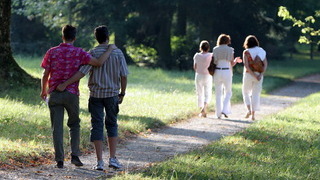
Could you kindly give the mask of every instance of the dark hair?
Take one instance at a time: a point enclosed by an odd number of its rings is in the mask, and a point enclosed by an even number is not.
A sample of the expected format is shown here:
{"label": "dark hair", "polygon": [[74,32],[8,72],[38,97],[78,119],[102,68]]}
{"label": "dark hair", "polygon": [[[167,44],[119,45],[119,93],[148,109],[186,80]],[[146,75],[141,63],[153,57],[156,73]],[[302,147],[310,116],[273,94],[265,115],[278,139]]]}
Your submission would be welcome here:
{"label": "dark hair", "polygon": [[248,36],[247,36],[244,42],[243,47],[246,49],[251,48],[257,46],[259,46],[259,42],[255,36],[254,35],[250,35]]}
{"label": "dark hair", "polygon": [[200,51],[204,51],[205,52],[209,51],[210,47],[210,45],[208,41],[204,40],[202,41],[201,42],[199,48]]}
{"label": "dark hair", "polygon": [[225,34],[221,34],[218,38],[217,42],[217,46],[220,45],[227,44],[227,45],[231,43],[231,39],[229,35]]}
{"label": "dark hair", "polygon": [[62,34],[65,40],[67,41],[71,41],[75,40],[77,31],[76,32],[76,28],[71,25],[65,25],[62,29]]}
{"label": "dark hair", "polygon": [[109,40],[109,32],[107,26],[103,25],[96,27],[94,31],[95,37],[96,39],[100,44],[105,42]]}

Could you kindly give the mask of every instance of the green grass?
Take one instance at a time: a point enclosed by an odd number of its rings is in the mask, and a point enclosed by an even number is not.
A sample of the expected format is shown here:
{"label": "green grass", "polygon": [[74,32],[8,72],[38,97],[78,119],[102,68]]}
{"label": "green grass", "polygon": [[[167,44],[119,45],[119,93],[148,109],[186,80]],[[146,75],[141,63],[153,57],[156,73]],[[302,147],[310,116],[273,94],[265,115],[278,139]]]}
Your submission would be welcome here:
{"label": "green grass", "polygon": [[[292,58],[290,54],[291,53],[284,53],[285,57],[283,58],[292,59],[299,59],[310,60],[310,45],[297,43],[296,42],[295,47],[299,52],[300,53],[296,53],[292,54]],[[316,46],[314,47],[313,60],[320,60],[320,51],[318,51],[318,47]]]}
{"label": "green grass", "polygon": [[[119,124],[121,139],[128,134],[142,132],[149,129],[169,124],[192,116],[196,114],[198,110],[196,106],[196,98],[194,84],[194,72],[190,70],[184,72],[155,69],[140,68],[133,66],[129,67],[130,74],[128,77],[128,89],[123,104],[120,105]],[[18,159],[31,154],[37,155],[50,154],[53,152],[51,134],[50,120],[48,108],[44,102],[39,98],[40,90],[40,84],[39,88],[35,89],[28,87],[17,87],[10,89],[5,89],[0,91],[0,125],[1,129],[0,134],[0,163],[10,158]],[[264,83],[265,92],[284,85],[294,78],[320,71],[315,67],[319,67],[320,61],[273,61],[269,60],[270,64]],[[91,149],[91,145],[89,141],[90,127],[90,115],[87,110],[89,93],[87,86],[87,76],[80,83],[81,132],[81,146],[83,153]],[[36,77],[40,78],[42,74],[42,70],[40,67],[41,57],[15,56],[17,62],[29,73]],[[234,79],[232,103],[238,103],[242,102],[241,88],[242,73],[234,73]],[[65,126],[65,145],[68,146],[68,128]],[[214,103],[211,103],[210,110],[214,109]]]}
{"label": "green grass", "polygon": [[197,179],[201,180],[206,179],[299,179],[303,180],[308,179],[318,179],[320,176],[320,140],[319,136],[320,130],[320,104],[319,106],[320,93],[316,93],[302,100],[294,106],[280,113],[270,116],[262,121],[255,123],[245,130],[232,136],[228,136],[201,149],[183,155],[179,155],[172,159],[158,164],[143,172],[115,177],[114,179],[180,179]]}

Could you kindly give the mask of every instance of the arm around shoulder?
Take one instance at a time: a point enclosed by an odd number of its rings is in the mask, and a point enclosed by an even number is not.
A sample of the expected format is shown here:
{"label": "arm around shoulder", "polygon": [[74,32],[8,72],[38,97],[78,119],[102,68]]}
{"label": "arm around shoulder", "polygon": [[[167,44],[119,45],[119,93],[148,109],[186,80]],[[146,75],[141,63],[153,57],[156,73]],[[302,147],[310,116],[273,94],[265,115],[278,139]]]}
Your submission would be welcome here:
{"label": "arm around shoulder", "polygon": [[91,57],[91,60],[89,62],[90,65],[97,66],[99,67],[103,65],[105,61],[109,58],[111,54],[114,49],[118,49],[117,48],[114,44],[110,44],[108,47],[107,51],[102,54],[98,59],[94,57]]}

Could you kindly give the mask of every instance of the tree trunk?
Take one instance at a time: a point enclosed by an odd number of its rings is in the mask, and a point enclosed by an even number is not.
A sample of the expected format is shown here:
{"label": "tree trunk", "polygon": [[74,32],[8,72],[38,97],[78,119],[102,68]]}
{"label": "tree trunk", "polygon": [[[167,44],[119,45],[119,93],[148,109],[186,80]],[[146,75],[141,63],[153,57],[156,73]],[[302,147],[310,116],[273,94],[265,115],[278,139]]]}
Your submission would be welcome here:
{"label": "tree trunk", "polygon": [[214,34],[212,30],[214,29],[204,21],[205,22],[200,21],[199,24],[199,30],[200,36],[200,40],[205,40],[209,41],[209,42],[213,40],[213,34]]}
{"label": "tree trunk", "polygon": [[12,52],[10,42],[10,28],[11,6],[11,0],[1,0],[0,3],[0,25],[1,23],[0,30],[0,82],[1,86],[0,87],[12,86],[14,84],[33,85],[39,81],[36,80],[28,74],[21,68],[19,66],[14,59],[12,55]]}
{"label": "tree trunk", "polygon": [[169,15],[163,17],[159,20],[160,28],[157,39],[156,44],[157,51],[159,55],[159,60],[158,64],[163,68],[165,68],[170,69],[176,65],[174,61],[172,60],[171,51],[171,30],[172,18],[171,14],[168,13]]}
{"label": "tree trunk", "polygon": [[175,33],[176,36],[184,36],[186,35],[187,19],[187,4],[183,1],[185,0],[179,0],[178,4],[177,21],[177,25]]}
{"label": "tree trunk", "polygon": [[310,59],[313,60],[314,44],[312,41],[310,44]]}

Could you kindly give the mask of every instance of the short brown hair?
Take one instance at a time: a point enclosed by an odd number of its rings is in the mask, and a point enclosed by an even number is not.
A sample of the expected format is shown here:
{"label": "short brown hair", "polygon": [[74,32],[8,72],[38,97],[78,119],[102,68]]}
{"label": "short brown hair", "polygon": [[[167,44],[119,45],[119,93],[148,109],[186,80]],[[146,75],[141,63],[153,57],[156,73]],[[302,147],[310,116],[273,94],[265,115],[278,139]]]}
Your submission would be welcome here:
{"label": "short brown hair", "polygon": [[231,40],[231,37],[229,35],[225,34],[221,34],[218,38],[217,42],[217,46],[219,45],[228,44],[226,45],[230,44]]}
{"label": "short brown hair", "polygon": [[94,32],[96,39],[100,44],[105,42],[109,40],[109,32],[107,26],[103,25],[96,27],[94,31]]}
{"label": "short brown hair", "polygon": [[63,36],[66,41],[73,41],[76,37],[77,32],[76,28],[71,25],[65,25],[62,29],[62,34]]}
{"label": "short brown hair", "polygon": [[251,48],[257,46],[259,46],[259,42],[255,36],[254,35],[250,35],[248,36],[247,36],[244,42],[243,47],[246,49]]}
{"label": "short brown hair", "polygon": [[200,51],[204,51],[205,52],[209,51],[210,47],[210,45],[208,41],[204,40],[202,41],[201,42],[199,48]]}

